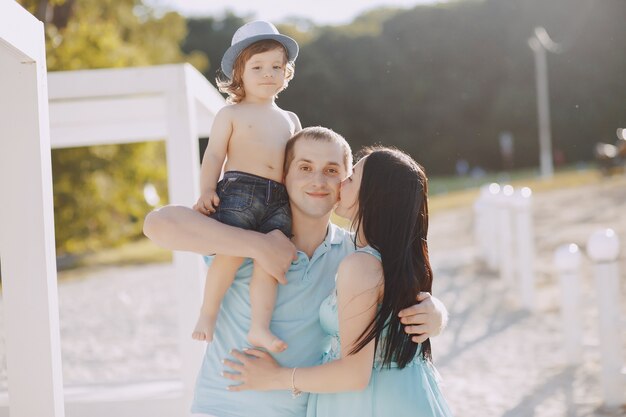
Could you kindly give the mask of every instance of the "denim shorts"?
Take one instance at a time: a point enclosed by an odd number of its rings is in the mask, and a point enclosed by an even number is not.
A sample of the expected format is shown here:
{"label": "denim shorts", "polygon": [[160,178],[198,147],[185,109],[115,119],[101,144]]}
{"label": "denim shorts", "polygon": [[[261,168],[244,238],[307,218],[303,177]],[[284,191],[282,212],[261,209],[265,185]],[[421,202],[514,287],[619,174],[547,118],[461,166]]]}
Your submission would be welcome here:
{"label": "denim shorts", "polygon": [[246,229],[266,233],[279,228],[287,237],[292,238],[292,221],[288,195],[284,184],[265,178],[251,174],[238,171],[229,171],[224,174],[224,178],[217,183],[217,191],[220,201],[215,213],[210,216],[222,223]]}

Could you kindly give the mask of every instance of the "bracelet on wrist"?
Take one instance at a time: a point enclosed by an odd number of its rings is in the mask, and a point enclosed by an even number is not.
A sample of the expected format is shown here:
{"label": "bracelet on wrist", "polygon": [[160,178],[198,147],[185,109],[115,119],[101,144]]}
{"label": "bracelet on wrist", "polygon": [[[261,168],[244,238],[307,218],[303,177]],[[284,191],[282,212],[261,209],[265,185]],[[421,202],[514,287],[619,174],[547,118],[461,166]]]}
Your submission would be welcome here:
{"label": "bracelet on wrist", "polygon": [[295,383],[295,375],[297,368],[298,367],[294,367],[292,371],[291,380],[291,387],[292,385],[291,394],[292,398],[294,398],[294,399],[298,397],[302,394],[302,393],[303,392],[296,388]]}

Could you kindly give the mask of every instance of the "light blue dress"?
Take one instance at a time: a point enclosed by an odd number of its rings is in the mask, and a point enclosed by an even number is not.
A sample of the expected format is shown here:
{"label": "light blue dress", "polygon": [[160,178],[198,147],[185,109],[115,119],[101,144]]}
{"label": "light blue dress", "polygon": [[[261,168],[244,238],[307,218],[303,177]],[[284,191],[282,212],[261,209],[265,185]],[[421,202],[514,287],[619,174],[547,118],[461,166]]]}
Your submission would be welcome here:
{"label": "light blue dress", "polygon": [[[392,363],[391,368],[383,367],[381,357],[374,358],[373,370],[369,384],[363,391],[310,395],[307,410],[307,417],[451,417],[452,413],[438,386],[439,375],[431,363],[422,359],[420,347],[415,357],[403,370]],[[320,305],[320,324],[330,339],[330,348],[323,358],[324,363],[341,358],[336,290]],[[381,260],[380,254],[370,246],[356,250],[369,253]]]}

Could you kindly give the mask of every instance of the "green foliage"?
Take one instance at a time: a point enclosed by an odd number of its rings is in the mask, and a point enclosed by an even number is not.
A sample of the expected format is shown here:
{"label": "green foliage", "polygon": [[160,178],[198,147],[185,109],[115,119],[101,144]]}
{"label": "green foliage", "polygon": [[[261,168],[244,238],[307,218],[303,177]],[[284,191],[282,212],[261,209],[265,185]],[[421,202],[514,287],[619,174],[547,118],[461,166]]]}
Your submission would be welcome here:
{"label": "green foliage", "polygon": [[45,27],[48,69],[52,71],[112,67],[123,67],[183,62],[186,58],[178,46],[187,34],[185,19],[173,11],[159,16],[140,0],[57,0],[53,1],[37,0],[20,0],[21,4],[44,21]]}
{"label": "green foliage", "polygon": [[294,79],[278,101],[281,107],[297,112],[304,125],[322,124],[333,128],[345,135],[354,147],[380,142],[402,147],[424,164],[430,173],[451,174],[458,159],[466,159],[471,165],[490,170],[502,170],[498,136],[504,130],[513,132],[515,140],[515,167],[538,166],[537,119],[534,58],[527,41],[536,26],[544,26],[556,41],[563,43],[564,52],[548,55],[553,142],[555,148],[562,151],[567,161],[587,161],[592,159],[593,144],[598,141],[614,142],[615,128],[626,125],[623,93],[626,89],[626,54],[621,52],[626,38],[626,27],[620,18],[626,14],[626,2],[597,0],[487,0],[453,2],[432,6],[419,6],[409,10],[370,12],[346,26],[313,28],[316,34],[301,50]]}
{"label": "green foliage", "polygon": [[201,18],[195,18],[187,20],[188,34],[181,46],[184,53],[200,53],[208,57],[208,65],[203,71],[204,76],[215,85],[216,72],[220,66],[222,55],[230,45],[233,34],[237,29],[245,23],[244,19],[228,13],[224,18],[220,19],[211,17]]}
{"label": "green foliage", "polygon": [[53,150],[52,161],[54,186],[55,230],[58,253],[62,255],[88,252],[118,245],[140,236],[142,232],[143,218],[152,209],[144,199],[143,189],[146,184],[154,184],[163,204],[167,201],[167,177],[165,157],[165,147],[163,142],[98,146]]}

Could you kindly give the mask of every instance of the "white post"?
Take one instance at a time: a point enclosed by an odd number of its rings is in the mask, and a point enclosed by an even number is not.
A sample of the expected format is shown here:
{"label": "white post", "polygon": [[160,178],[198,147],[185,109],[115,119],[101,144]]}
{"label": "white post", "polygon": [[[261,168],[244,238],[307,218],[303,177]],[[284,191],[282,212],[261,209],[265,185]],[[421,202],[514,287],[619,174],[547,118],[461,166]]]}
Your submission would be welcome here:
{"label": "white post", "polygon": [[499,267],[499,259],[500,253],[499,248],[498,217],[499,214],[498,201],[500,197],[501,189],[500,185],[496,183],[491,183],[488,188],[488,194],[486,195],[484,231],[486,246],[486,257],[488,270],[497,271]]}
{"label": "white post", "polygon": [[535,288],[534,265],[534,234],[532,218],[532,193],[531,189],[527,187],[523,187],[515,196],[514,202],[515,216],[515,235],[517,251],[516,269],[518,281],[519,281],[522,306],[526,309],[531,312],[535,310]]}
{"label": "white post", "polygon": [[582,319],[581,314],[581,302],[580,273],[581,255],[578,247],[575,243],[561,246],[555,251],[554,258],[554,264],[559,276],[561,299],[561,311],[566,358],[569,365],[577,365],[581,363],[582,359],[582,342],[583,332],[581,328]]}
{"label": "white post", "polygon": [[536,81],[538,114],[540,155],[540,169],[541,177],[545,179],[553,177],[553,170],[552,145],[550,121],[548,74],[546,54],[546,50],[536,34],[527,41],[534,54],[535,59]]}
{"label": "white post", "polygon": [[9,405],[12,417],[64,417],[64,411],[54,237],[52,185],[46,66],[43,24],[14,1],[0,1],[0,196],[0,253],[2,257],[2,287],[4,308]]}
{"label": "white post", "polygon": [[620,302],[619,297],[620,293],[618,260],[619,252],[619,240],[613,229],[605,229],[594,232],[590,237],[587,243],[588,254],[594,263],[593,268],[598,297],[600,343],[601,363],[602,367],[601,376],[605,405],[611,408],[621,406],[626,400],[626,390],[622,373],[623,360],[622,356],[623,338],[623,328],[620,318]]}
{"label": "white post", "polygon": [[498,247],[500,276],[503,283],[507,286],[509,290],[512,289],[515,276],[515,266],[513,252],[513,236],[512,219],[510,205],[514,191],[513,187],[509,185],[505,185],[498,199],[498,223],[497,223],[499,239],[498,238],[499,249]]}
{"label": "white post", "polygon": [[474,238],[478,251],[479,258],[486,263],[487,261],[488,248],[489,242],[486,233],[487,226],[486,224],[489,220],[487,215],[488,205],[488,196],[489,192],[488,185],[483,185],[480,189],[480,193],[473,206],[474,218]]}
{"label": "white post", "polygon": [[[166,142],[170,203],[188,206],[194,204],[199,194],[199,176],[200,162],[198,130],[196,120],[196,104],[186,76],[186,69],[180,67],[173,69],[172,78],[177,80],[176,85],[168,94],[168,135]],[[199,310],[202,292],[202,281],[204,269],[200,255],[175,251],[173,257],[176,273],[179,314],[179,345],[182,357],[181,379],[184,385],[184,401],[189,404],[192,400],[193,390],[203,351],[207,344],[192,340],[191,335]]]}

